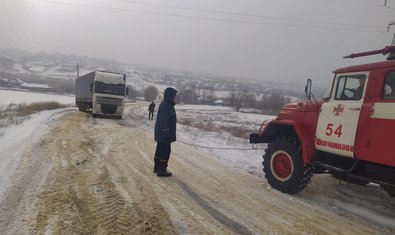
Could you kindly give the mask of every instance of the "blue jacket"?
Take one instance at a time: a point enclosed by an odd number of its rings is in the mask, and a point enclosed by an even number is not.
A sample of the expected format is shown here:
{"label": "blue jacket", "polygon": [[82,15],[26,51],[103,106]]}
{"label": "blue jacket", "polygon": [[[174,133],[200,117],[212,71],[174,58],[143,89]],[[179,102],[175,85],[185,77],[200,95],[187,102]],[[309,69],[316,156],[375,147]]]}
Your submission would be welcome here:
{"label": "blue jacket", "polygon": [[174,107],[175,104],[173,100],[176,95],[177,91],[175,89],[168,87],[170,88],[166,88],[164,95],[164,99],[159,106],[159,108],[157,113],[157,117],[155,125],[155,141],[160,142],[167,143],[171,143],[176,141],[176,121],[177,123],[176,113]]}

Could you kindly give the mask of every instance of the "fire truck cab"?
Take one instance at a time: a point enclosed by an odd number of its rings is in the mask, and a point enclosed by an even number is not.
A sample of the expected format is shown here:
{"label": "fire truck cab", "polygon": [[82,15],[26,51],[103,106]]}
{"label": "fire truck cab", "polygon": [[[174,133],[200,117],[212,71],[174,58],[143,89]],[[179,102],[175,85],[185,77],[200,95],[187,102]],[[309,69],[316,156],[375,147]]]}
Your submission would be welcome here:
{"label": "fire truck cab", "polygon": [[350,183],[365,185],[371,182],[379,184],[391,195],[395,195],[395,143],[392,137],[395,133],[395,45],[381,50],[349,55],[349,58],[381,53],[389,55],[386,61],[375,63],[348,67],[335,70],[330,95],[322,100],[316,101],[311,99],[311,81],[308,81],[306,88],[307,101],[303,102],[286,104],[274,120],[266,120],[262,125],[259,133],[250,135],[250,143],[268,143],[263,162],[265,176],[272,187],[286,193],[297,193],[306,187],[314,173],[329,173],[340,180]]}

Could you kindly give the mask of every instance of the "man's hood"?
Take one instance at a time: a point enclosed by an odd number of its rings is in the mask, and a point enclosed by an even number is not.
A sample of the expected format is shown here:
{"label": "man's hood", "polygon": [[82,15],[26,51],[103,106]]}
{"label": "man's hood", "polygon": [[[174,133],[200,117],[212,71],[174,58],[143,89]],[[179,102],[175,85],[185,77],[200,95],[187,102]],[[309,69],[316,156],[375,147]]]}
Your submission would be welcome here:
{"label": "man's hood", "polygon": [[166,89],[164,93],[164,100],[169,103],[172,104],[174,104],[173,98],[176,96],[177,92],[178,91],[173,88],[170,87],[166,88]]}

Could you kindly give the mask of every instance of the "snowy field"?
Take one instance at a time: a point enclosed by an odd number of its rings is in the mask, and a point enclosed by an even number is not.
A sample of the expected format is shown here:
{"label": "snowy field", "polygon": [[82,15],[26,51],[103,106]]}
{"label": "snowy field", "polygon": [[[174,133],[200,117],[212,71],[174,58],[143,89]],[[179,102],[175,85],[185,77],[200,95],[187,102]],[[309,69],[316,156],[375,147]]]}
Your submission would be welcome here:
{"label": "snowy field", "polygon": [[[392,232],[395,232],[395,200],[377,185],[371,184],[366,186],[339,184],[338,180],[334,179],[329,175],[316,175],[312,178],[312,182],[302,193],[295,195],[289,195],[289,201],[297,200],[306,204],[306,207],[312,206],[321,208],[339,214],[347,214],[361,218],[368,222],[387,229]],[[266,188],[270,188],[265,179],[262,169],[262,158],[264,151],[265,145],[261,144],[257,150],[252,150],[248,139],[235,137],[226,132],[210,131],[200,129],[185,125],[177,124],[177,141],[203,151],[223,162],[235,168],[246,171],[254,177]],[[212,121],[214,125],[227,126],[244,126],[245,128],[258,130],[263,120],[275,118],[272,116],[267,116],[258,114],[234,112],[231,108],[199,105],[176,105],[177,118],[180,120],[191,119],[192,122],[203,122]],[[135,121],[140,123],[141,127],[151,132],[154,128],[155,120],[151,121],[147,120],[148,114],[146,104],[139,108],[130,110],[129,116]]]}
{"label": "snowy field", "polygon": [[5,106],[11,104],[17,104],[24,103],[29,104],[37,102],[47,102],[52,101],[67,105],[70,104],[74,104],[75,102],[75,97],[73,96],[58,95],[54,94],[40,93],[24,91],[2,90],[0,90],[0,109],[2,107],[1,106]]}

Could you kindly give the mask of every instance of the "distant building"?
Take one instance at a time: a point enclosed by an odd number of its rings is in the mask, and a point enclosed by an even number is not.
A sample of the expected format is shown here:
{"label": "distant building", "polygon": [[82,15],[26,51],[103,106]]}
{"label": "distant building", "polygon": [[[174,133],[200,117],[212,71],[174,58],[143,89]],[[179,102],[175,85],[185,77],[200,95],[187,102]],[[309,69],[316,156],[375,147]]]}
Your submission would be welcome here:
{"label": "distant building", "polygon": [[22,83],[20,86],[21,88],[30,90],[41,91],[50,91],[51,89],[48,84],[43,84],[27,83]]}
{"label": "distant building", "polygon": [[216,100],[214,103],[214,105],[219,106],[224,106],[225,104],[226,103],[222,100]]}
{"label": "distant building", "polygon": [[16,78],[16,80],[18,83],[20,88],[29,90],[38,91],[50,91],[51,89],[51,87],[47,84],[46,84],[28,83],[23,81],[18,78]]}

